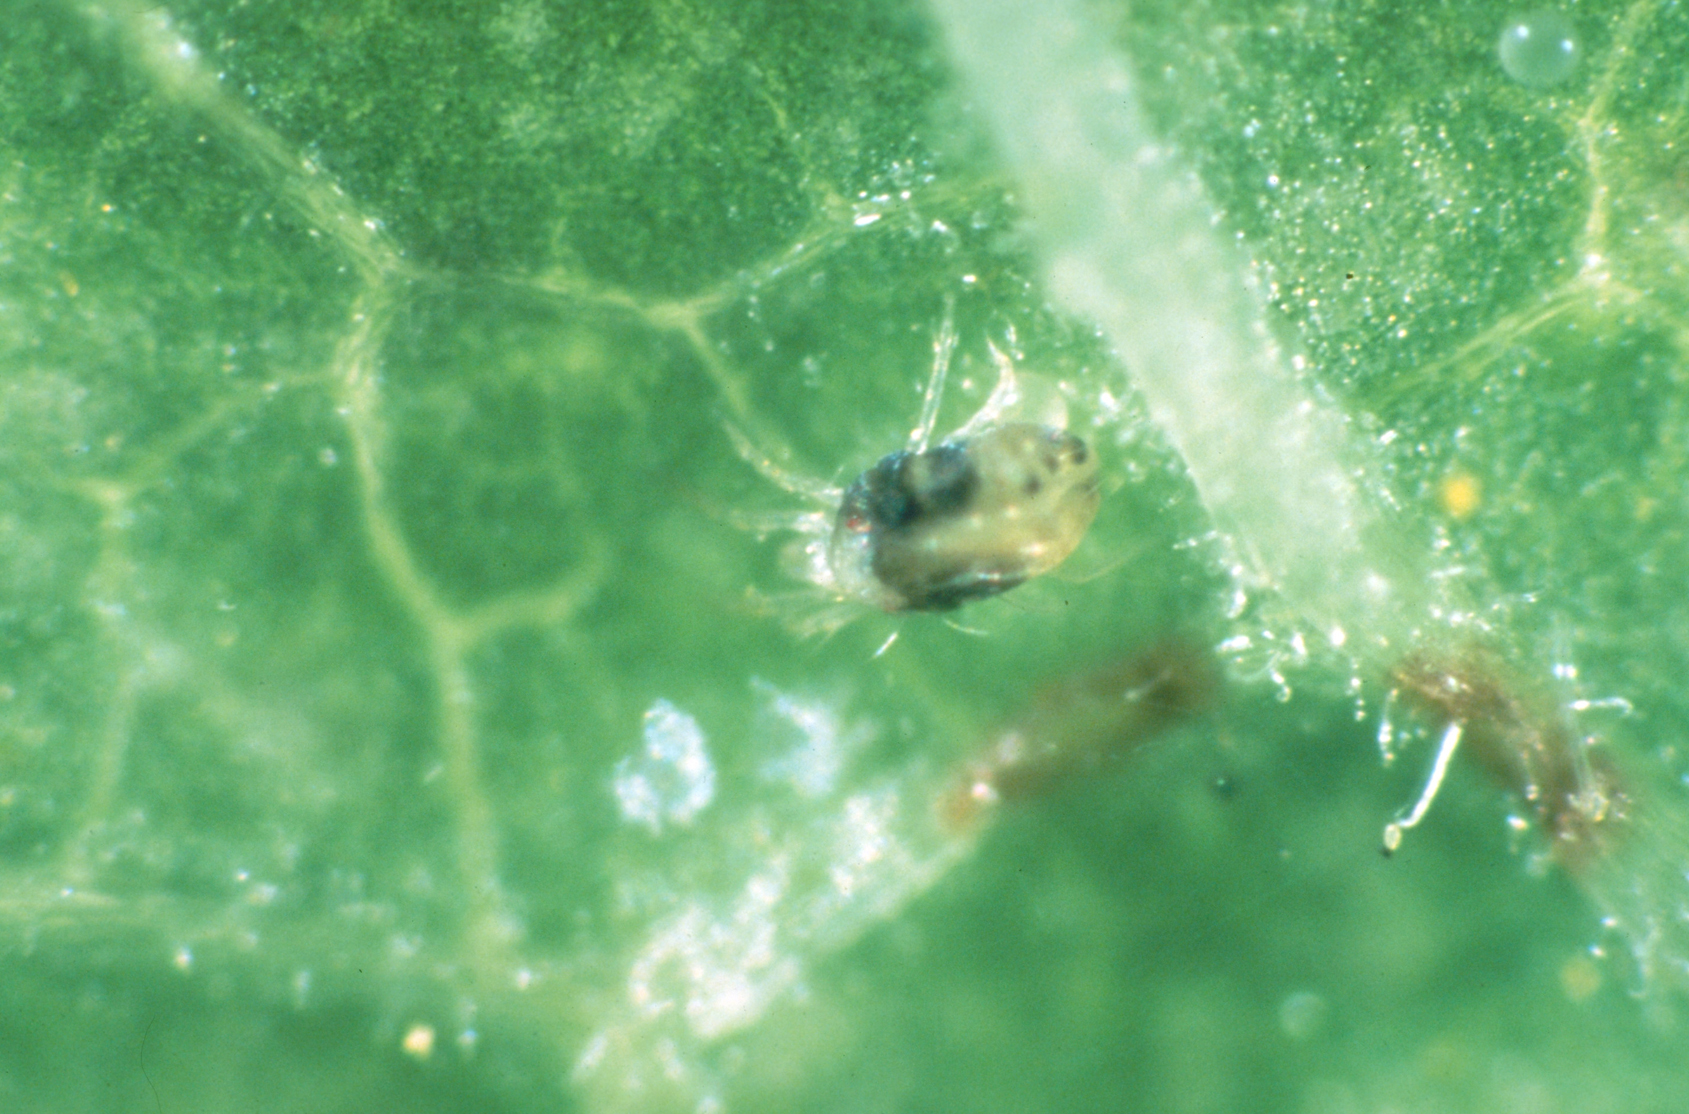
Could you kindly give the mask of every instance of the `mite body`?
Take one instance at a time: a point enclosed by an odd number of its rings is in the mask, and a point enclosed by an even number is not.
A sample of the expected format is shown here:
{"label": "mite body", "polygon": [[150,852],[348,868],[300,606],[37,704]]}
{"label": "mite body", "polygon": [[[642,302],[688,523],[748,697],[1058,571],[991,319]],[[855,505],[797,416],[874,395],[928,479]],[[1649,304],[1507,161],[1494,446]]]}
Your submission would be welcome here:
{"label": "mite body", "polygon": [[837,577],[843,571],[862,584],[861,594],[886,610],[946,610],[1005,591],[1058,566],[1081,541],[1095,515],[1099,501],[1095,465],[1087,445],[1075,435],[1050,427],[1016,422],[920,451],[901,451],[884,457],[845,490],[829,544],[829,561]]}
{"label": "mite body", "polygon": [[[741,434],[731,430],[743,456],[766,476],[817,508],[799,515],[758,520],[758,531],[791,530],[805,537],[788,555],[792,571],[840,604],[868,604],[886,611],[944,611],[1009,590],[1060,565],[1083,540],[1099,508],[1100,488],[1096,458],[1084,440],[1066,430],[1065,408],[1054,388],[1043,388],[1041,405],[1033,405],[1032,390],[1005,355],[991,348],[1000,375],[996,389],[978,413],[936,445],[929,442],[955,338],[948,316],[934,345],[935,359],[920,420],[907,447],[884,456],[843,489],[784,473]],[[835,629],[849,618],[834,610],[805,625],[812,630]]]}

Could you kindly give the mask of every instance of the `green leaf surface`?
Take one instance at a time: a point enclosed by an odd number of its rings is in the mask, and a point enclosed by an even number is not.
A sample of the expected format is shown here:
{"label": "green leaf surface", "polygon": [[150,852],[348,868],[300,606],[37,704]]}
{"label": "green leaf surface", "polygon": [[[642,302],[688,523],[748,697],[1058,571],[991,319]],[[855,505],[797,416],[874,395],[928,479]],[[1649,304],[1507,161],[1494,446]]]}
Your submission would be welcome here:
{"label": "green leaf surface", "polygon": [[[0,30],[0,1081],[0,1107],[19,1110],[1148,1111],[1675,1111],[1689,1085],[1682,1047],[1689,964],[1689,694],[1689,393],[1689,15],[1676,2],[1568,3],[1571,69],[1497,52],[1509,25],[1556,26],[1501,3],[1162,1],[1075,6],[1096,56],[1120,61],[1154,155],[1195,182],[1201,243],[1245,298],[1198,321],[1140,306],[1144,333],[1101,328],[1064,297],[1056,246],[1122,234],[1081,208],[1082,183],[1039,184],[1008,135],[1015,93],[962,49],[968,4],[510,1],[501,3],[14,0]],[[910,438],[946,319],[958,338],[936,430],[954,431],[992,394],[1000,353],[1056,390],[1102,462],[1103,509],[1074,558],[1055,573],[955,614],[889,616],[806,585],[787,552],[803,486],[844,485]],[[1471,638],[1498,662],[1498,684],[1618,773],[1621,836],[1572,870],[1552,865],[1525,789],[1458,755],[1435,806],[1393,859],[1377,853],[1382,826],[1419,795],[1437,732],[1388,695],[1403,654]],[[1158,661],[1170,637],[1217,647],[1225,677],[1211,707],[1124,761],[1081,753],[1082,776],[977,817],[953,796],[1016,723],[1080,742],[1083,712],[1035,695],[1111,662]],[[1245,384],[1219,397],[1137,355],[1206,325],[1249,338],[1336,440],[1275,451],[1272,470],[1228,464],[1286,421]],[[1298,595],[1270,555],[1319,555],[1332,514],[1287,514],[1280,483],[1338,471],[1369,526],[1331,540],[1331,570],[1387,568],[1415,585],[1375,611],[1334,587]],[[1224,447],[1161,420],[1169,401],[1237,419]],[[1049,104],[1097,94],[1069,73],[1044,82]],[[1117,223],[1165,249],[1153,219]]]}

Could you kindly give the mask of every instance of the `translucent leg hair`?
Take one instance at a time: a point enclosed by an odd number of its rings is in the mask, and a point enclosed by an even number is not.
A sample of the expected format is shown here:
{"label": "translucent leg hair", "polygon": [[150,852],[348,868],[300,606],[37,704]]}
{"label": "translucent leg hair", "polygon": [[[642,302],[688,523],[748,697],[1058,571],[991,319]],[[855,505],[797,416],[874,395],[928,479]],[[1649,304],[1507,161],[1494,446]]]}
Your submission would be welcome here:
{"label": "translucent leg hair", "polygon": [[954,296],[946,294],[943,320],[938,334],[934,340],[934,365],[924,394],[922,410],[916,427],[911,433],[908,449],[914,452],[922,452],[929,446],[945,386],[950,362],[957,340],[954,324]]}
{"label": "translucent leg hair", "polygon": [[1385,826],[1383,836],[1383,852],[1388,856],[1400,847],[1405,831],[1418,825],[1428,811],[1446,775],[1450,763],[1461,739],[1463,727],[1459,720],[1448,724],[1442,735],[1432,769],[1421,795],[1405,818],[1392,821]]}

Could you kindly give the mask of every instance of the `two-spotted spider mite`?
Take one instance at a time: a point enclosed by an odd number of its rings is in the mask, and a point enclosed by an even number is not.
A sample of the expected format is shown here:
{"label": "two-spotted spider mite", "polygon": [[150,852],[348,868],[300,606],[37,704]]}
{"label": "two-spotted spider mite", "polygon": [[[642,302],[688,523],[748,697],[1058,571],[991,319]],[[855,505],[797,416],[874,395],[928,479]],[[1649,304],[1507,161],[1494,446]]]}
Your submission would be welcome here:
{"label": "two-spotted spider mite", "polygon": [[728,428],[742,456],[767,477],[814,508],[799,514],[760,519],[751,524],[760,532],[791,530],[804,539],[788,551],[793,571],[837,605],[801,624],[806,633],[836,629],[851,618],[850,606],[866,603],[886,611],[945,611],[1004,592],[1057,567],[1079,546],[1098,510],[1100,491],[1097,461],[1086,441],[1066,430],[1065,404],[1055,386],[1018,373],[1007,355],[990,346],[999,377],[995,389],[976,415],[935,445],[931,439],[956,337],[950,307],[934,343],[934,361],[920,417],[906,447],[885,455],[844,488],[786,473],[738,431]]}

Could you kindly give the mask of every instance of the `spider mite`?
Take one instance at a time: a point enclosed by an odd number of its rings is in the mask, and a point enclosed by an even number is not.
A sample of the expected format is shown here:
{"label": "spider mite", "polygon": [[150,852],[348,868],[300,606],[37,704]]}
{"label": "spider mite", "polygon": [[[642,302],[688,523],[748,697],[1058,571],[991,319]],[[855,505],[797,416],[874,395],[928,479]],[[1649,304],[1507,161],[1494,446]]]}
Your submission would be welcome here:
{"label": "spider mite", "polygon": [[1219,671],[1211,653],[1195,641],[1172,638],[1088,671],[1062,678],[1040,689],[1024,710],[995,732],[981,754],[966,765],[957,783],[941,795],[936,805],[940,820],[952,831],[968,829],[997,804],[1035,798],[1082,780],[1107,775],[1118,763],[1154,738],[1206,710],[1214,703],[1219,687]]}
{"label": "spider mite", "polygon": [[[789,530],[804,540],[790,552],[793,571],[838,605],[867,604],[888,612],[944,611],[1007,591],[1062,564],[1085,536],[1101,502],[1097,460],[1085,440],[1067,430],[1065,408],[1053,387],[1036,388],[995,345],[990,348],[1000,377],[991,397],[966,423],[933,445],[932,435],[956,338],[950,305],[934,345],[934,359],[920,417],[906,447],[885,455],[844,488],[784,472],[737,431],[729,428],[742,456],[768,478],[811,504],[811,511],[760,521],[758,531]],[[849,620],[849,614],[834,611],[807,625],[812,630],[832,630]],[[1053,405],[1034,407],[1031,396],[1041,392]]]}
{"label": "spider mite", "polygon": [[1604,854],[1616,833],[1616,822],[1625,819],[1627,799],[1611,767],[1570,730],[1560,709],[1544,695],[1520,689],[1493,654],[1475,647],[1462,650],[1413,652],[1389,673],[1393,691],[1439,734],[1439,748],[1427,786],[1407,817],[1385,827],[1384,850],[1388,855],[1400,845],[1403,830],[1415,826],[1427,811],[1457,746],[1462,746],[1493,781],[1524,798],[1549,841],[1553,860],[1574,871]]}

